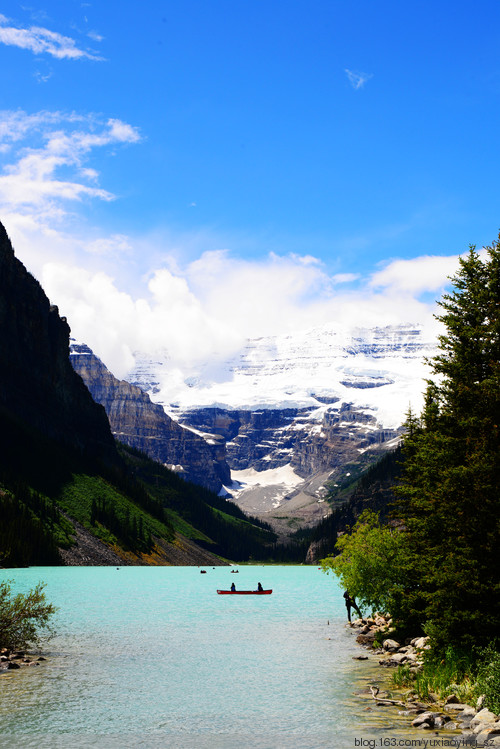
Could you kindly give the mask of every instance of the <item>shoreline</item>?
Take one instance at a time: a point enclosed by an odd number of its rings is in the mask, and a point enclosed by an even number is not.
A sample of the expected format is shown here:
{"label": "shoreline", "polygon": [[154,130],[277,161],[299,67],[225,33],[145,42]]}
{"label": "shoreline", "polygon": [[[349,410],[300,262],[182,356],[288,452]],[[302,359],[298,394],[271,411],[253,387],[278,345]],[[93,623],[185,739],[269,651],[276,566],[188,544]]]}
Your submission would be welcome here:
{"label": "shoreline", "polygon": [[14,650],[10,651],[6,648],[2,648],[0,651],[0,674],[3,674],[11,670],[17,670],[26,667],[40,666],[42,662],[47,661],[47,657],[35,654],[26,650]]}
{"label": "shoreline", "polygon": [[[394,688],[381,691],[378,687],[370,687],[372,697],[376,706],[397,709],[399,715],[407,716],[411,721],[407,727],[425,731],[431,731],[442,740],[455,739],[459,736],[462,743],[477,746],[500,747],[500,716],[484,707],[484,696],[479,697],[475,706],[459,702],[455,694],[451,694],[443,700],[433,695],[431,699],[420,701],[415,692],[409,691],[405,700],[392,699],[392,693],[402,689],[394,685]],[[356,642],[375,656],[379,656],[378,667],[388,669],[407,664],[411,672],[418,673],[423,669],[422,654],[429,648],[427,636],[408,639],[403,645],[390,638],[390,620],[378,614],[373,618],[359,619],[352,622],[348,628],[356,635]],[[374,646],[375,638],[378,633],[386,634],[381,649]],[[354,660],[368,661],[374,666],[374,659],[367,656],[353,656]]]}

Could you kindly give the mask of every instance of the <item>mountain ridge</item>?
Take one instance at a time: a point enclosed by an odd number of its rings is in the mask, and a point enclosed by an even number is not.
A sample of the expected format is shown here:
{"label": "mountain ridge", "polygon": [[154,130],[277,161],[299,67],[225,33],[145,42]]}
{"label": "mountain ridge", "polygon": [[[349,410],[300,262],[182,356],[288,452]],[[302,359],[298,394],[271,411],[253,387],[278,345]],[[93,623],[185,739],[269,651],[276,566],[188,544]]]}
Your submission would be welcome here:
{"label": "mountain ridge", "polygon": [[224,484],[230,484],[230,469],[226,462],[224,441],[212,438],[209,443],[201,436],[180,425],[166,414],[162,406],[153,402],[144,390],[123,380],[118,380],[86,344],[72,340],[70,350],[70,361],[76,372],[80,375],[95,401],[103,406],[108,417],[113,435],[121,442],[138,449],[173,470],[178,470],[183,478],[218,493]]}
{"label": "mountain ridge", "polygon": [[0,224],[0,518],[0,564],[13,567],[34,564],[60,564],[64,562],[97,564],[122,563],[142,564],[201,563],[224,564],[228,558],[266,557],[276,537],[259,522],[252,522],[234,505],[206,489],[183,480],[143,454],[115,441],[103,406],[95,402],[80,376],[74,371],[69,358],[70,326],[48,299],[41,286],[16,257],[5,228]]}

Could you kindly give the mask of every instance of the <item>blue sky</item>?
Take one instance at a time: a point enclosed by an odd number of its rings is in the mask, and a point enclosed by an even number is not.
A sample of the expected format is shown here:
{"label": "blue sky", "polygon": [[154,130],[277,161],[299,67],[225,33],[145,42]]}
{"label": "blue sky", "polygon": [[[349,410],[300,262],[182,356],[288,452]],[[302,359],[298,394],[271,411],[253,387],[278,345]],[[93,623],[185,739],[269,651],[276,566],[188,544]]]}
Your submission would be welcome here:
{"label": "blue sky", "polygon": [[[237,347],[245,336],[323,324],[332,318],[383,324],[406,318],[428,319],[434,300],[468,244],[491,244],[500,226],[499,149],[500,62],[500,7],[497,2],[338,2],[334,0],[231,0],[164,2],[52,2],[23,5],[7,0],[0,8],[0,213],[20,258],[39,279],[76,331],[121,373],[141,341],[149,346],[181,351],[179,361],[194,356],[177,342],[188,338],[196,352],[202,330],[205,357],[213,349]],[[174,323],[177,336],[165,332]]]}

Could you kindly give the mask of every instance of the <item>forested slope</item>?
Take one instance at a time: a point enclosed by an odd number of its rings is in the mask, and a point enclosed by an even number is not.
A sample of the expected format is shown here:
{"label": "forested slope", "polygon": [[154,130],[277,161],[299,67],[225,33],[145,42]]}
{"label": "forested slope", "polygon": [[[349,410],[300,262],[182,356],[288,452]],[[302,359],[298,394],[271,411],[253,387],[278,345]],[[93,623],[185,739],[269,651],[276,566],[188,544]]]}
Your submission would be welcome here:
{"label": "forested slope", "polygon": [[[247,559],[250,555],[265,558],[268,544],[274,541],[274,534],[242,517],[238,509],[211,493],[182,481],[159,465],[118,445],[113,438],[104,408],[94,402],[82,380],[74,371],[69,360],[69,324],[50,303],[40,285],[16,258],[4,228],[0,223],[0,517],[0,564],[4,566],[62,563],[61,549],[68,551],[76,542],[75,520],[94,537],[103,550],[112,550],[124,563],[167,563],[169,544],[174,550],[182,541],[182,534],[216,555],[237,560]],[[196,561],[196,548],[191,543],[191,560]],[[204,550],[199,559],[207,558]]]}

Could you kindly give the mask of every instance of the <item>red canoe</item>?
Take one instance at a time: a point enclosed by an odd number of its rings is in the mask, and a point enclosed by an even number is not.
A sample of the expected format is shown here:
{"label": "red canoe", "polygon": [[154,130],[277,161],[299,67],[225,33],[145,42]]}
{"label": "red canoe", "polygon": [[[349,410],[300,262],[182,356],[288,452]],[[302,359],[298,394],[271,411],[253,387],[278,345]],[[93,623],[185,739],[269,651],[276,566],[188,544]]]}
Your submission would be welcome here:
{"label": "red canoe", "polygon": [[268,595],[272,593],[272,589],[266,589],[261,591],[255,590],[234,590],[236,591],[228,590],[217,590],[217,594],[228,594],[233,595],[231,594],[242,595]]}

